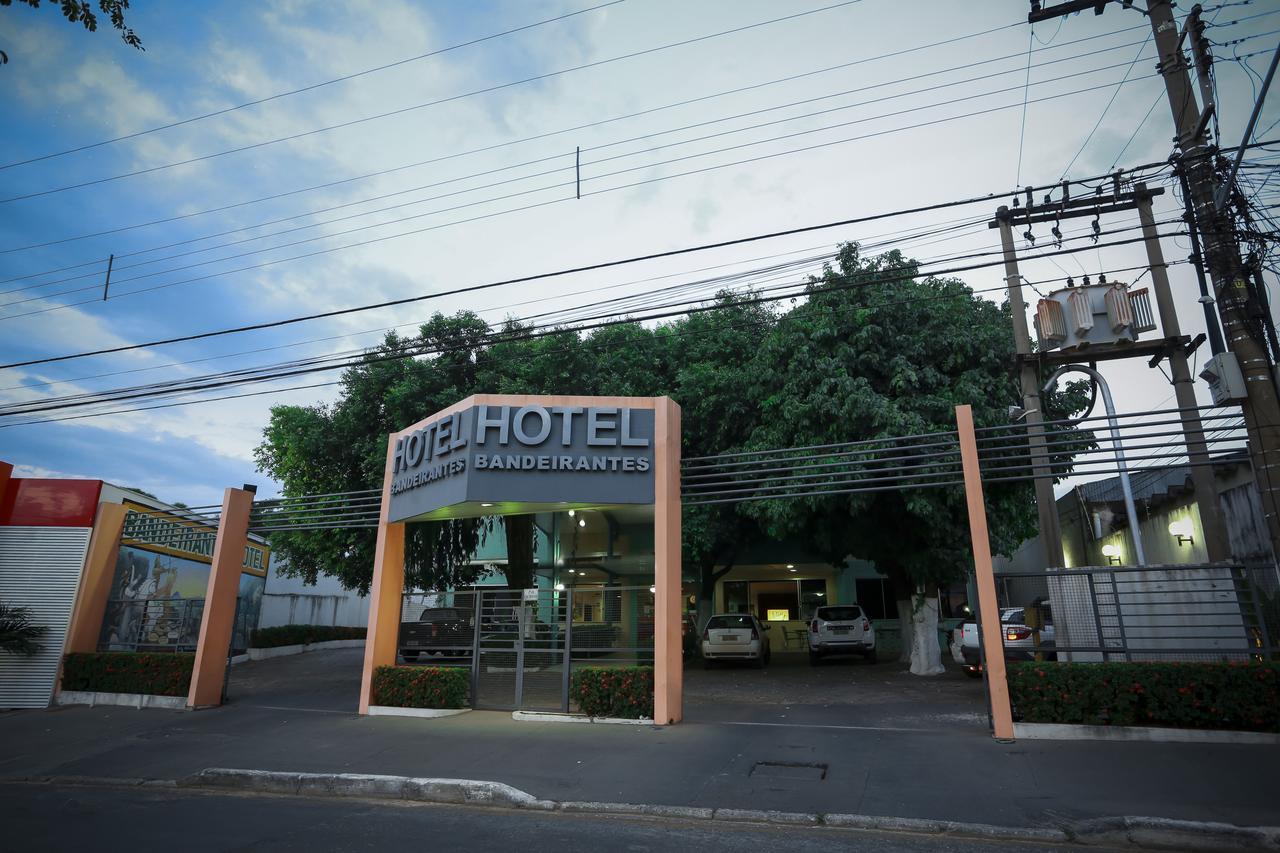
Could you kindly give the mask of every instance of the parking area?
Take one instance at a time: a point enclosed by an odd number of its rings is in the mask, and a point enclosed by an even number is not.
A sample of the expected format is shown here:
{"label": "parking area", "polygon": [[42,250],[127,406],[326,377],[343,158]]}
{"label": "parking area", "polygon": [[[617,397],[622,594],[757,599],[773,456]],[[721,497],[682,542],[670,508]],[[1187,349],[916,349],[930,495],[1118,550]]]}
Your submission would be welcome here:
{"label": "parking area", "polygon": [[710,670],[703,668],[701,659],[695,656],[686,661],[684,683],[686,720],[769,725],[802,725],[924,730],[983,729],[987,726],[986,694],[983,680],[967,677],[954,661],[944,659],[945,673],[930,677],[913,676],[905,663],[883,658],[873,665],[858,657],[830,658],[812,667],[805,652],[774,651],[768,666],[761,670],[747,664],[718,663]]}

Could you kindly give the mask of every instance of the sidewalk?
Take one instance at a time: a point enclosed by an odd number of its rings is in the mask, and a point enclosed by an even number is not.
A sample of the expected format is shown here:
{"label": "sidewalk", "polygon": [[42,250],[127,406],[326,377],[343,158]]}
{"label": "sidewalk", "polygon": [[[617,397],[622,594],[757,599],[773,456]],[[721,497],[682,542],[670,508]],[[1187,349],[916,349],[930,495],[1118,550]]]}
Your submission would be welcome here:
{"label": "sidewalk", "polygon": [[261,685],[252,695],[216,711],[186,712],[83,707],[0,713],[0,780],[58,777],[179,779],[213,767],[321,773],[358,773],[482,780],[505,783],[542,799],[875,815],[957,821],[1017,827],[1048,827],[1064,821],[1125,815],[1222,822],[1246,826],[1280,824],[1280,746],[1026,741],[999,745],[976,725],[927,730],[879,727],[842,728],[830,723],[793,722],[820,718],[801,707],[779,723],[691,721],[669,728],[516,722],[502,712],[478,712],[431,720],[384,717],[362,718],[349,711],[325,709],[314,693],[285,709],[286,695]]}

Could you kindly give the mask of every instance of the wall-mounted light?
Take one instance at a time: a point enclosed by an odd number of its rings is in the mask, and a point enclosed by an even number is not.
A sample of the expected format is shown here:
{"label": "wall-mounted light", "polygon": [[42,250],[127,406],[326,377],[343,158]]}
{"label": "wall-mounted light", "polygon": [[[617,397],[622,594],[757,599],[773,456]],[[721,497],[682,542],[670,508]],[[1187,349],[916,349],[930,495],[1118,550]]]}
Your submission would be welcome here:
{"label": "wall-mounted light", "polygon": [[1115,544],[1108,544],[1101,547],[1102,554],[1108,558],[1108,564],[1121,564],[1121,550],[1119,546]]}
{"label": "wall-mounted light", "polygon": [[571,509],[567,511],[567,515],[571,518],[575,516],[575,510]]}
{"label": "wall-mounted light", "polygon": [[656,593],[656,586],[650,586],[649,590],[651,594]]}
{"label": "wall-mounted light", "polygon": [[1168,532],[1175,537],[1179,545],[1194,543],[1192,526],[1189,519],[1182,519],[1171,522],[1168,526]]}
{"label": "wall-mounted light", "polygon": [[581,529],[586,527],[586,522],[585,518],[583,518],[578,520],[578,525]]}
{"label": "wall-mounted light", "polygon": [[564,591],[566,587],[564,583],[558,583],[553,587],[557,591]]}

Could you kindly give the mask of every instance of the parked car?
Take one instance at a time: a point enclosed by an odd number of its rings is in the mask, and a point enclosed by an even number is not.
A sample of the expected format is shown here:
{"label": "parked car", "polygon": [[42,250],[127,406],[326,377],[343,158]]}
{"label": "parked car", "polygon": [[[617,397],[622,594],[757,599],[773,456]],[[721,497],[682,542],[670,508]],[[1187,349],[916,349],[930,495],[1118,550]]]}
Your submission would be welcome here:
{"label": "parked car", "polygon": [[741,660],[754,662],[758,668],[762,668],[769,663],[771,655],[770,643],[767,633],[770,627],[762,625],[753,614],[722,614],[712,616],[703,631],[701,649],[705,667],[710,668],[713,662],[719,660]]}
{"label": "parked car", "polygon": [[420,654],[441,654],[447,656],[466,656],[472,647],[474,638],[474,612],[468,608],[445,608],[425,608],[417,622],[401,623],[399,642],[399,654],[407,661],[416,661]]}
{"label": "parked car", "polygon": [[817,608],[809,624],[808,637],[809,658],[811,665],[817,665],[825,657],[832,655],[845,655],[852,654],[861,656],[870,663],[876,663],[877,657],[874,627],[858,605],[829,605]]}
{"label": "parked car", "polygon": [[[1041,609],[1045,624],[1039,629],[1039,650],[1035,638],[1036,630],[1026,625],[1026,607],[1004,608],[1000,614],[1005,660],[1034,660],[1038,649],[1048,661],[1056,659],[1056,653],[1043,647],[1053,647],[1055,638],[1051,612],[1048,603],[1032,603]],[[966,673],[977,678],[981,672],[978,624],[972,620],[960,626],[956,631]]]}
{"label": "parked car", "polygon": [[696,616],[692,614],[685,614],[682,619],[682,652],[686,657],[696,653],[698,646],[698,634],[696,624]]}

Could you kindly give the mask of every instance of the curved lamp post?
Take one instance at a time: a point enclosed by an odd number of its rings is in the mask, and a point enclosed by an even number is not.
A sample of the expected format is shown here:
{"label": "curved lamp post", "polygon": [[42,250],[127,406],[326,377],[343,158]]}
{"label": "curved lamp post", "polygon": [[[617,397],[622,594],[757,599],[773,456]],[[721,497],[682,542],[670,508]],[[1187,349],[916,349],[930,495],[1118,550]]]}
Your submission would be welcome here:
{"label": "curved lamp post", "polygon": [[1115,415],[1113,400],[1108,385],[1100,373],[1093,369],[1082,365],[1065,365],[1054,372],[1042,388],[1046,394],[1055,387],[1061,375],[1068,372],[1079,372],[1087,374],[1097,383],[1101,390],[1111,432],[1126,511],[1128,515],[1138,566],[1146,564],[1139,522],[1135,507],[1127,468],[1122,449],[1120,431]]}

